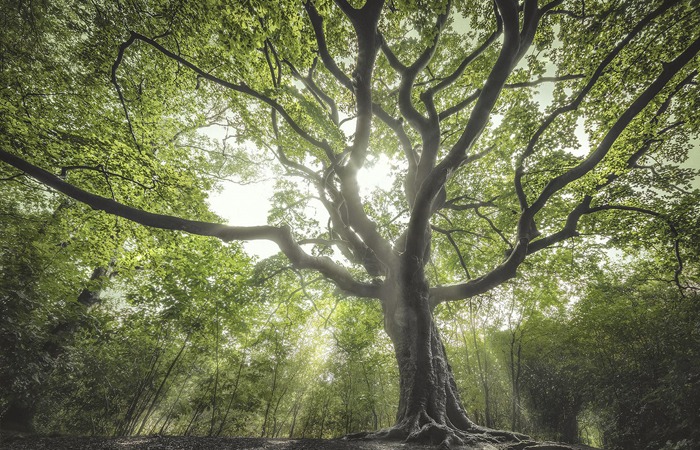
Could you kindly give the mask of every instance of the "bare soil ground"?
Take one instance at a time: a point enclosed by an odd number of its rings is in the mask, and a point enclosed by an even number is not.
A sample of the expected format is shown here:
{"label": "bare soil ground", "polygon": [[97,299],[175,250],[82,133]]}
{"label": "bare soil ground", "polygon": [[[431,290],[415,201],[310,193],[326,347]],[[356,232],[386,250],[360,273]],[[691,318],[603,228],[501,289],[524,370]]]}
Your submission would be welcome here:
{"label": "bare soil ground", "polygon": [[[32,450],[36,449],[67,450],[393,450],[435,450],[437,446],[432,446],[397,442],[352,440],[286,439],[232,438],[177,436],[155,436],[110,438],[106,437],[61,437],[4,435],[0,437],[0,450]],[[525,448],[529,450],[559,450],[567,448],[574,450],[596,450],[585,446],[564,446],[560,444],[542,443],[534,446],[530,445]],[[498,446],[488,445],[479,449],[500,450]],[[456,450],[473,450],[473,447],[452,448]]]}

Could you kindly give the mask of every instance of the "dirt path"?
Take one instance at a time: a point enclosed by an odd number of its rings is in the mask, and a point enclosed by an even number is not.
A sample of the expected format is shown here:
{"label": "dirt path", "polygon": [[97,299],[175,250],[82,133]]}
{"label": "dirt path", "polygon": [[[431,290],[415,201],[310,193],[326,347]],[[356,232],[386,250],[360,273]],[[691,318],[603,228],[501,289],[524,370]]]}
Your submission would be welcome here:
{"label": "dirt path", "polygon": [[[397,442],[300,439],[221,438],[211,437],[167,436],[109,438],[97,437],[31,437],[5,436],[0,439],[0,450],[32,450],[36,449],[57,450],[395,450],[435,450],[436,446],[409,444]],[[534,447],[526,447],[533,450],[563,449],[563,447],[540,444]],[[585,446],[571,446],[571,450],[596,450]],[[488,446],[481,449],[498,450],[498,447]]]}

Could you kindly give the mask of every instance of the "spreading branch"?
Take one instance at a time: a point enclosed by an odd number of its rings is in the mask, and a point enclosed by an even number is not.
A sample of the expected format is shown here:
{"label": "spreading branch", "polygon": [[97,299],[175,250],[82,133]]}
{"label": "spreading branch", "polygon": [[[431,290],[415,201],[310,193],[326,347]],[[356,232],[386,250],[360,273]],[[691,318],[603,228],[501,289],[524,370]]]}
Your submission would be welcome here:
{"label": "spreading branch", "polygon": [[534,242],[530,246],[531,228],[535,214],[540,211],[551,197],[572,182],[580,178],[595,168],[605,156],[617,139],[639,113],[655,98],[674,76],[700,52],[700,36],[688,46],[683,52],[670,62],[663,65],[662,71],[656,78],[619,117],[606,134],[598,146],[584,161],[553,179],[547,184],[533,204],[522,212],[518,223],[517,242],[509,256],[505,261],[485,275],[460,284],[431,288],[431,297],[434,305],[442,301],[464,299],[483,293],[504,282],[515,277],[517,269],[527,255],[550,246],[554,243],[576,234],[575,225],[583,214],[589,212],[590,199],[586,199],[574,209],[567,219],[567,225],[560,233]]}
{"label": "spreading branch", "polygon": [[623,49],[655,19],[663,14],[678,3],[678,0],[673,0],[662,3],[659,7],[648,14],[633,27],[630,31],[606,56],[600,63],[583,88],[579,91],[571,102],[553,111],[542,123],[535,133],[531,137],[525,150],[519,157],[514,178],[515,189],[522,210],[528,209],[529,204],[523,186],[522,180],[525,173],[524,163],[534,152],[537,144],[544,133],[555,121],[558,117],[566,113],[577,109],[602,76],[607,68],[615,59]]}
{"label": "spreading branch", "polygon": [[[504,31],[504,41],[499,55],[492,68],[461,136],[442,161],[431,171],[420,186],[409,223],[406,241],[413,243],[407,250],[407,258],[416,262],[423,261],[424,251],[429,241],[429,236],[426,230],[433,211],[433,201],[445,185],[451,174],[464,163],[466,152],[471,148],[486,126],[491,112],[509,75],[517,62],[515,58],[520,48],[518,3],[508,0],[496,0],[503,23]],[[407,267],[410,272],[416,269]]]}
{"label": "spreading branch", "polygon": [[185,219],[173,216],[153,213],[125,205],[111,199],[93,194],[66,182],[49,172],[26,161],[19,157],[0,149],[0,159],[25,173],[41,183],[96,210],[100,210],[113,215],[121,217],[148,227],[186,232],[191,234],[215,237],[225,241],[268,240],[275,243],[297,269],[314,269],[334,282],[340,289],[358,297],[377,298],[379,294],[377,286],[356,281],[346,269],[336,264],[329,258],[312,256],[306,253],[295,240],[290,228],[285,225],[278,227],[270,226],[237,227],[215,223]]}
{"label": "spreading branch", "polygon": [[245,94],[258,100],[268,105],[280,114],[293,131],[310,144],[322,150],[326,153],[333,153],[332,149],[328,143],[317,139],[304,130],[297,123],[290,115],[283,106],[273,99],[253,89],[244,83],[237,84],[217,77],[205,71],[186,59],[177,54],[170,51],[154,40],[133,31],[131,36],[151,46],[170,59],[174,60],[193,71],[202,78],[228,89]]}

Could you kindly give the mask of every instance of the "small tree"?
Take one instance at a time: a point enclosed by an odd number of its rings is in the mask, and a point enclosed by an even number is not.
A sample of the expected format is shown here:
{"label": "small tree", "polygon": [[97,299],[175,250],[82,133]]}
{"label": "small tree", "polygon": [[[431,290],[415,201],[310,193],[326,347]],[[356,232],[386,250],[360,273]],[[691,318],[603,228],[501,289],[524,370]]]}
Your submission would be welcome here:
{"label": "small tree", "polygon": [[[376,436],[449,443],[522,439],[519,435],[480,428],[469,419],[462,406],[432,313],[439,304],[482,295],[513,278],[530,255],[563,245],[581,234],[619,235],[648,227],[645,240],[670,246],[666,264],[679,288],[689,289],[690,278],[682,273],[683,227],[697,218],[697,191],[689,192],[695,171],[679,168],[698,129],[697,53],[700,49],[700,12],[696,1],[605,1],[553,0],[437,1],[426,5],[404,0],[261,2],[183,4],[152,1],[132,5],[71,2],[43,6],[3,4],[7,19],[3,43],[0,159],[25,175],[92,208],[148,226],[214,237],[224,240],[273,240],[296,269],[319,272],[351,298],[377,299],[383,307],[385,329],[394,344],[400,375],[400,401],[395,425]],[[203,191],[215,181],[214,168],[243,176],[251,171],[260,152],[273,157],[280,179],[295,180],[280,184],[279,209],[268,226],[240,227],[219,224],[203,211]],[[390,164],[393,188],[363,196],[357,174],[382,158]],[[217,146],[196,133],[196,129],[218,122],[235,131]],[[313,201],[325,208],[327,227],[302,214]],[[233,156],[227,143],[234,137],[240,150]],[[551,94],[537,97],[538,88],[546,86]]]}

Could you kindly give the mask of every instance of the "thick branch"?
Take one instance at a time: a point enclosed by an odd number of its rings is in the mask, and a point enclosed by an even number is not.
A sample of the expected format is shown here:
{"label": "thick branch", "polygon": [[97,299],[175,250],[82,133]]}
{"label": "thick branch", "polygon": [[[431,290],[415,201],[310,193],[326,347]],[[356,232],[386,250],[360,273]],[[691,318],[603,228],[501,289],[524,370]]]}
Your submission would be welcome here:
{"label": "thick branch", "polygon": [[[653,99],[665,86],[700,50],[700,38],[697,38],[690,46],[670,63],[665,64],[662,72],[618,119],[605,136],[596,150],[584,161],[564,174],[551,180],[531,207],[524,211],[518,225],[518,242],[507,260],[485,275],[461,284],[431,288],[431,300],[436,304],[442,301],[463,299],[486,292],[508,280],[515,277],[517,268],[524,260],[527,255],[548,247],[555,243],[576,235],[576,224],[582,215],[604,209],[632,209],[636,207],[620,207],[604,206],[596,208],[589,208],[591,198],[587,197],[569,214],[565,227],[559,232],[529,244],[529,225],[537,212],[541,210],[551,196],[568,184],[584,175],[597,166],[619,136],[629,124]],[[636,154],[627,163],[631,164]],[[686,84],[688,77],[680,85]]]}
{"label": "thick branch", "polygon": [[[357,173],[363,166],[366,158],[373,117],[372,86],[372,77],[378,48],[377,25],[383,2],[378,0],[366,2],[361,10],[348,10],[350,6],[341,2],[339,5],[350,18],[357,36],[358,52],[351,87],[355,95],[356,107],[356,121],[353,144],[346,150],[349,155],[347,163],[343,166],[335,167],[335,173],[340,177],[340,192],[347,215],[348,223],[377,258],[386,266],[392,265],[393,255],[390,244],[377,230],[376,224],[370,220],[365,211],[359,193],[359,187],[357,181]],[[317,41],[320,31],[320,19],[311,4],[307,4],[307,10],[313,22],[318,22],[313,26],[317,33]],[[320,51],[325,64],[324,52]]]}
{"label": "thick branch", "polygon": [[400,111],[410,124],[423,135],[427,134],[435,124],[437,117],[432,120],[424,118],[414,106],[412,102],[412,95],[414,83],[417,77],[427,66],[435,54],[444,27],[450,14],[451,2],[448,1],[445,11],[438,16],[435,23],[435,36],[430,46],[428,46],[410,66],[401,69],[402,65],[389,50],[387,45],[382,39],[382,47],[390,62],[397,60],[392,66],[401,74],[401,82],[399,88],[398,99]]}
{"label": "thick branch", "polygon": [[319,14],[312,2],[313,1],[305,1],[304,6],[312,25],[318,46],[319,54],[324,65],[329,72],[345,87],[352,92],[353,88],[352,82],[348,76],[340,69],[330,54],[327,45],[323,28],[323,19]]}
{"label": "thick branch", "polygon": [[552,195],[570,183],[580,178],[595,168],[606,155],[616,140],[629,124],[659,93],[666,85],[700,50],[700,38],[697,38],[685,51],[669,63],[664,65],[662,72],[622,114],[608,132],[594,151],[582,162],[565,173],[551,180],[545,187],[542,192],[532,205],[522,216],[532,218],[537,212],[541,210]]}
{"label": "thick branch", "polygon": [[572,102],[553,111],[544,121],[533,135],[530,140],[527,147],[523,153],[519,158],[514,178],[514,185],[520,204],[522,210],[526,209],[529,205],[523,188],[522,181],[524,174],[524,161],[534,153],[534,149],[540,138],[549,127],[560,115],[577,109],[587,95],[592,89],[603,74],[608,65],[612,62],[627,44],[635,37],[650,23],[656,18],[660,16],[673,6],[679,2],[679,0],[673,0],[665,2],[646,16],[635,25],[628,35],[613,48],[598,66],[586,85],[580,90]]}
{"label": "thick branch", "polygon": [[430,217],[433,212],[432,204],[434,199],[443,188],[449,177],[464,161],[465,154],[472,146],[487,124],[490,113],[504,85],[516,62],[515,58],[520,46],[517,3],[510,0],[498,0],[497,4],[504,24],[504,43],[498,58],[493,67],[486,81],[483,89],[460,138],[440,164],[435,167],[422,184],[416,198],[409,223],[406,242],[410,242],[411,246],[406,250],[408,260],[421,261],[429,237],[426,232]]}
{"label": "thick branch", "polygon": [[372,109],[373,113],[393,131],[397,137],[406,157],[409,167],[409,171],[414,169],[417,165],[419,157],[413,148],[409,137],[404,128],[402,121],[393,117],[380,106],[376,103],[373,103]]}
{"label": "thick branch", "polygon": [[101,210],[146,226],[162,229],[182,231],[198,235],[216,237],[226,242],[237,240],[269,240],[275,242],[296,268],[316,270],[333,281],[341,289],[359,297],[378,298],[378,286],[357,282],[348,271],[334,263],[328,258],[310,256],[295,241],[289,226],[273,227],[275,226],[237,227],[208,222],[189,220],[173,216],[152,213],[128,206],[107,198],[96,195],[65,182],[58,177],[12,154],[0,149],[0,160],[5,162],[24,172],[41,183],[97,210]]}

